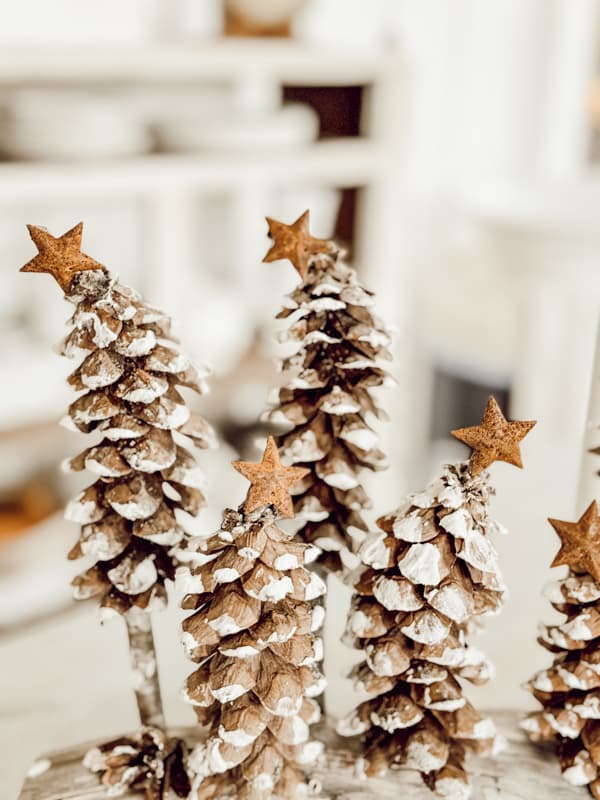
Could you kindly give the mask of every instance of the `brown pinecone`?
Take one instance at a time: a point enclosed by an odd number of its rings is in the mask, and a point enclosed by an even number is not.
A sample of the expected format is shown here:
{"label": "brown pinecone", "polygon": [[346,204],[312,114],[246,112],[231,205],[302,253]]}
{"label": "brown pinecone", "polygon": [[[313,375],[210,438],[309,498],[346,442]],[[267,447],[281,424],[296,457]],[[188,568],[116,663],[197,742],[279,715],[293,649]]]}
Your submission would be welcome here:
{"label": "brown pinecone", "polygon": [[185,698],[194,705],[199,721],[208,726],[207,738],[190,755],[190,768],[195,774],[199,798],[237,797],[252,800],[298,797],[307,791],[302,768],[314,762],[322,750],[319,743],[309,740],[309,726],[320,718],[319,704],[313,699],[323,691],[325,681],[317,666],[322,657],[322,642],[315,634],[323,620],[323,608],[312,602],[326,591],[323,581],[304,565],[318,554],[318,548],[292,540],[292,536],[278,527],[273,505],[251,512],[226,510],[220,531],[206,542],[199,567],[179,567],[178,586],[187,593],[182,606],[196,611],[183,622],[183,641],[189,656],[201,666],[187,678]]}
{"label": "brown pinecone", "polygon": [[100,596],[101,605],[123,614],[133,607],[151,610],[166,603],[165,578],[173,579],[177,561],[173,553],[185,535],[177,514],[181,510],[195,515],[204,504],[202,476],[191,453],[176,440],[174,433],[183,434],[199,447],[209,447],[213,441],[213,433],[203,418],[191,413],[177,387],[187,387],[203,393],[202,376],[179,351],[171,333],[171,321],[167,316],[143,303],[135,292],[121,285],[106,269],[80,272],[75,276],[65,297],[77,306],[70,322],[73,328],[62,344],[61,354],[84,359],[68,380],[81,395],[70,405],[66,422],[80,432],[100,434],[100,441],[69,461],[65,469],[76,471],[87,469],[98,479],[67,506],[66,517],[82,525],[80,538],[68,557],[91,556],[97,562],[73,581],[76,599]]}
{"label": "brown pinecone", "polygon": [[490,754],[495,742],[494,723],[481,717],[464,696],[461,678],[478,685],[491,678],[491,667],[482,654],[466,644],[470,625],[475,618],[499,611],[504,590],[489,535],[500,528],[488,515],[489,496],[493,493],[486,471],[473,478],[467,463],[446,466],[442,475],[423,492],[410,496],[401,508],[377,521],[381,531],[368,537],[359,551],[364,567],[356,585],[346,633],[367,658],[353,670],[357,686],[371,696],[338,725],[342,735],[362,735],[364,756],[359,765],[362,774],[382,775],[390,768],[404,767],[418,770],[436,795],[451,800],[461,800],[470,796],[464,753]]}
{"label": "brown pinecone", "polygon": [[342,260],[343,253],[331,242],[325,242],[329,251],[310,256],[306,280],[289,295],[290,303],[277,317],[291,319],[291,325],[280,341],[300,343],[296,354],[283,360],[281,368],[292,376],[279,392],[278,405],[265,415],[268,420],[293,427],[276,439],[284,462],[309,467],[310,474],[295,491],[295,513],[304,520],[298,534],[302,540],[315,544],[323,551],[317,562],[327,569],[337,572],[357,565],[355,553],[367,529],[360,512],[371,504],[359,480],[362,469],[378,470],[384,468],[384,455],[378,447],[378,437],[367,422],[369,417],[385,417],[372,394],[372,389],[390,383],[391,379],[379,363],[390,358],[390,337],[383,323],[372,313],[373,295],[361,286],[355,271]]}
{"label": "brown pinecone", "polygon": [[121,737],[88,751],[84,759],[84,765],[92,771],[102,774],[101,780],[108,792],[108,796],[120,796],[130,791],[143,791],[147,800],[173,800],[174,797],[187,798],[191,790],[191,786],[186,767],[188,754],[184,743],[178,739],[169,739],[164,732],[156,728],[148,727],[143,729],[138,737]]}
{"label": "brown pinecone", "polygon": [[589,574],[570,571],[567,577],[548,585],[546,595],[555,609],[565,615],[565,621],[558,625],[542,626],[538,640],[546,649],[555,654],[552,666],[537,673],[527,686],[542,706],[542,710],[530,714],[521,724],[532,740],[553,742],[557,748],[561,770],[565,779],[574,786],[587,786],[594,798],[600,798],[600,645],[600,584]]}

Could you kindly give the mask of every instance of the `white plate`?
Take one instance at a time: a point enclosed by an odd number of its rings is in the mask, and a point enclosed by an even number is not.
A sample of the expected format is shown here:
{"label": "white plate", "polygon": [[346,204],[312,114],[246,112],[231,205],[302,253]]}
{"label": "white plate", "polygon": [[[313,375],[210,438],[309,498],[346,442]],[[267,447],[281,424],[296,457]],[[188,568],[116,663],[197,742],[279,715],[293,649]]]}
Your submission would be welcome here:
{"label": "white plate", "polygon": [[37,160],[76,160],[127,156],[145,153],[150,147],[152,142],[150,133],[141,117],[132,112],[119,97],[68,90],[43,90],[26,89],[13,92],[5,100],[0,125],[0,148],[5,155],[14,159]]}
{"label": "white plate", "polygon": [[291,104],[272,112],[262,112],[256,115],[246,114],[237,114],[225,115],[215,118],[193,119],[157,125],[157,137],[162,148],[171,152],[234,151],[250,151],[280,149],[287,149],[309,144],[316,139],[318,131],[318,114],[308,106],[300,104]]}

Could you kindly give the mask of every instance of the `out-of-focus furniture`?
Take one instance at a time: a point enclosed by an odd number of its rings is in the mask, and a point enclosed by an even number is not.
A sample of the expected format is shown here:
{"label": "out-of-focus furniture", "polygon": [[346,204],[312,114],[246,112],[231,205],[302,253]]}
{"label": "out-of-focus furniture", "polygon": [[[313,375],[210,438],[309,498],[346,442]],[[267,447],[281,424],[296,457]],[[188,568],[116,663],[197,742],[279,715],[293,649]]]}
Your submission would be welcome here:
{"label": "out-of-focus furniture", "polygon": [[[405,67],[397,55],[383,51],[356,53],[348,50],[318,49],[292,41],[219,40],[194,47],[158,45],[137,49],[115,47],[47,49],[3,48],[0,54],[0,86],[7,88],[32,84],[47,88],[67,82],[78,87],[117,85],[223,83],[232,86],[237,105],[257,113],[278,103],[282,86],[364,86],[367,90],[360,137],[322,141],[289,151],[153,155],[93,163],[0,163],[0,204],[25,211],[30,203],[47,200],[54,204],[89,197],[107,202],[128,197],[138,203],[142,216],[141,239],[144,247],[143,290],[174,314],[186,317],[184,288],[196,270],[194,200],[200,196],[227,195],[234,205],[234,228],[225,232],[239,283],[231,289],[242,293],[249,285],[265,248],[264,213],[278,214],[273,202],[277,190],[292,189],[301,196],[303,189],[361,187],[355,250],[368,281],[393,293],[389,278],[397,282],[397,272],[385,269],[393,257],[397,229],[396,210],[391,201],[396,185],[405,96]],[[332,232],[319,230],[318,215],[312,223],[318,234]],[[3,424],[10,420],[10,409],[5,409]]]}
{"label": "out-of-focus furniture", "polygon": [[472,221],[478,225],[496,259],[504,265],[505,278],[511,289],[513,300],[508,338],[512,338],[512,409],[517,418],[531,408],[543,423],[539,433],[548,442],[562,442],[577,448],[583,429],[600,303],[600,227],[597,209],[600,205],[600,169],[592,168],[584,175],[567,180],[493,183],[466,196],[465,207]]}
{"label": "out-of-focus furniture", "polygon": [[293,15],[306,0],[258,0],[224,0],[225,24],[225,34],[233,36],[289,36],[291,32],[291,23]]}

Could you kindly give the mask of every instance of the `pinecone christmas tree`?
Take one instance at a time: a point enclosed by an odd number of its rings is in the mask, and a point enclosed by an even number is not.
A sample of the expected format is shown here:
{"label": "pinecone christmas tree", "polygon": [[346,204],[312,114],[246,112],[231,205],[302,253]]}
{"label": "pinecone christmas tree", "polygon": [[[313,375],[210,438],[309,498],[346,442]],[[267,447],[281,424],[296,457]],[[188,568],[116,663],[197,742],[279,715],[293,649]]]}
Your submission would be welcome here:
{"label": "pinecone christmas tree", "polygon": [[372,313],[373,295],[359,283],[355,270],[343,262],[344,253],[334,242],[314,238],[308,233],[309,215],[308,210],[290,226],[268,218],[269,234],[275,242],[263,260],[289,259],[303,281],[289,296],[290,303],[277,317],[290,319],[292,323],[280,341],[299,343],[299,349],[294,355],[283,360],[281,369],[292,376],[279,392],[278,405],[266,415],[268,420],[293,427],[276,439],[283,461],[307,468],[308,474],[296,490],[293,508],[303,522],[298,534],[303,541],[315,544],[323,551],[317,562],[324,568],[336,572],[359,563],[353,554],[365,535],[366,525],[360,513],[371,504],[360,482],[362,469],[377,470],[384,468],[384,456],[378,447],[378,437],[368,423],[369,416],[383,417],[371,389],[392,382],[379,361],[390,359],[390,338],[383,323]]}
{"label": "pinecone christmas tree", "polygon": [[363,754],[358,771],[369,776],[381,776],[390,768],[417,769],[430,789],[446,800],[463,800],[471,795],[464,761],[467,752],[491,754],[496,734],[492,721],[482,717],[463,695],[462,679],[478,685],[491,678],[491,666],[480,652],[469,645],[466,638],[476,618],[499,611],[504,589],[490,535],[501,528],[489,515],[489,499],[493,492],[486,467],[498,459],[520,466],[519,442],[535,423],[506,421],[493,398],[489,399],[482,424],[452,433],[474,449],[470,461],[446,466],[441,476],[420,493],[411,495],[400,508],[377,521],[381,532],[369,536],[360,550],[363,567],[355,586],[347,634],[366,657],[353,671],[357,687],[369,696],[338,727],[343,736],[362,735]]}
{"label": "pinecone christmas tree", "polygon": [[302,769],[314,762],[322,750],[320,744],[309,739],[309,726],[319,719],[320,709],[315,699],[324,689],[324,679],[317,666],[322,656],[322,644],[315,634],[323,620],[323,607],[313,602],[325,592],[324,582],[305,565],[319,553],[316,547],[296,541],[276,524],[279,518],[294,516],[289,488],[308,471],[299,467],[285,467],[280,463],[274,439],[269,438],[261,463],[235,462],[234,467],[252,483],[246,499],[238,510],[226,509],[220,530],[204,544],[200,567],[181,567],[177,574],[183,590],[188,592],[182,606],[195,612],[183,622],[183,640],[190,657],[201,666],[186,680],[185,697],[194,705],[199,721],[208,727],[207,739],[190,755],[190,768],[195,771],[198,799],[233,797],[243,800],[276,800],[304,796],[308,788]]}
{"label": "pinecone christmas tree", "polygon": [[144,783],[137,769],[112,770],[113,761],[125,767],[130,748],[141,747],[141,759],[156,762],[156,753],[182,752],[152,728],[165,729],[150,613],[165,606],[167,599],[165,580],[174,578],[177,561],[175,551],[185,537],[180,512],[196,515],[203,506],[202,477],[192,455],[175,435],[180,433],[202,448],[213,444],[213,433],[203,418],[191,413],[177,387],[187,387],[203,393],[202,376],[179,351],[171,333],[171,319],[142,302],[136,293],[120,284],[105,267],[81,252],[82,223],[58,238],[53,237],[43,228],[29,226],[30,234],[39,252],[21,271],[51,273],[76,308],[70,320],[72,329],[60,347],[64,356],[83,359],[68,381],[80,394],[68,408],[67,426],[97,437],[97,442],[69,461],[65,468],[75,471],[89,470],[96,480],[67,506],[66,517],[82,525],[79,539],[68,558],[91,557],[95,563],[72,581],[76,599],[98,598],[101,608],[121,614],[127,625],[137,701],[142,725],[148,729],[136,744],[118,745],[106,751],[104,780],[116,794],[135,774],[135,786],[145,785],[149,799],[167,797],[156,783]]}
{"label": "pinecone christmas tree", "polygon": [[569,571],[566,577],[550,585],[546,594],[554,608],[565,616],[565,620],[558,625],[542,626],[538,641],[554,655],[552,666],[536,674],[527,686],[543,708],[529,715],[521,725],[534,742],[554,742],[563,777],[574,786],[587,786],[593,798],[600,798],[600,518],[595,500],[576,523],[550,519],[551,524],[560,538],[563,545],[551,566],[568,565]]}

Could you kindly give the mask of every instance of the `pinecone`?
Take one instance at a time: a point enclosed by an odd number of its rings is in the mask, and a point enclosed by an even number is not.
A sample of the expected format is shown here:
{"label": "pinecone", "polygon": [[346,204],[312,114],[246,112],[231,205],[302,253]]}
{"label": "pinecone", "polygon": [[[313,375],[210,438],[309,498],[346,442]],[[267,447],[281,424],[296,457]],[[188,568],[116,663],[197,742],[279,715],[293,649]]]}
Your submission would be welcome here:
{"label": "pinecone", "polygon": [[567,577],[547,586],[546,596],[556,610],[565,615],[566,619],[559,625],[542,626],[538,640],[546,649],[555,654],[552,666],[537,673],[527,686],[542,706],[541,710],[531,714],[522,722],[522,726],[532,740],[538,742],[553,742],[556,747],[561,770],[565,779],[574,786],[587,786],[594,799],[600,797],[600,583],[587,573],[577,573],[570,569]]}
{"label": "pinecone", "polygon": [[84,358],[69,378],[70,385],[83,393],[70,405],[66,422],[80,432],[100,434],[101,440],[68,462],[64,467],[71,471],[90,470],[98,479],[67,506],[66,517],[82,525],[80,538],[68,557],[92,556],[97,562],[73,581],[77,600],[100,596],[102,606],[124,614],[134,607],[151,611],[166,604],[165,579],[173,579],[177,561],[173,552],[185,536],[177,515],[180,510],[195,515],[206,502],[202,491],[203,478],[191,453],[176,440],[174,433],[183,434],[201,448],[213,445],[213,432],[202,418],[190,412],[177,387],[182,386],[203,393],[202,376],[177,349],[169,317],[143,303],[137,294],[119,283],[106,269],[77,272],[65,297],[77,307],[70,321],[73,328],[61,346],[63,356]]}
{"label": "pinecone", "polygon": [[187,752],[185,745],[181,740],[168,738],[164,732],[156,728],[149,727],[143,729],[138,737],[121,737],[88,751],[84,759],[84,765],[93,772],[102,773],[101,782],[106,788],[108,797],[122,796],[131,790],[144,792],[146,800],[173,800],[174,797],[187,798],[191,790],[191,786],[186,768]]}
{"label": "pinecone", "polygon": [[184,763],[185,745],[166,737],[150,611],[166,605],[165,579],[173,579],[178,559],[176,550],[187,539],[181,520],[182,511],[195,515],[205,503],[201,477],[193,457],[180,443],[177,433],[204,448],[213,443],[213,434],[205,420],[191,413],[177,387],[188,387],[202,394],[201,374],[178,352],[169,317],[143,303],[135,292],[121,285],[104,266],[81,251],[82,222],[57,238],[41,227],[27,226],[38,253],[20,271],[51,274],[76,308],[70,320],[72,329],[60,347],[64,356],[82,358],[80,366],[69,376],[69,384],[82,394],[70,405],[65,423],[75,430],[95,435],[99,441],[65,464],[66,470],[88,470],[97,477],[67,508],[65,517],[82,525],[79,540],[68,557],[92,556],[96,563],[73,581],[76,599],[100,598],[102,608],[122,614],[128,632],[132,675],[143,734],[109,743],[92,752],[86,761],[109,787],[109,795],[124,794],[129,787],[145,789],[148,800],[166,800],[174,795],[185,797],[190,790]]}
{"label": "pinecone", "polygon": [[370,506],[370,500],[360,482],[362,469],[379,470],[385,467],[384,455],[378,447],[378,437],[368,423],[369,416],[384,417],[372,393],[373,388],[391,384],[391,378],[378,362],[390,359],[390,337],[383,322],[372,314],[373,294],[360,285],[355,270],[342,261],[343,253],[333,242],[323,242],[318,253],[309,255],[304,282],[289,295],[290,303],[277,317],[291,319],[291,328],[280,337],[280,341],[300,343],[296,354],[283,360],[281,369],[293,375],[279,392],[278,405],[264,416],[270,421],[294,426],[276,439],[285,462],[307,467],[311,472],[295,493],[294,511],[304,520],[297,534],[304,541],[315,544],[323,551],[316,562],[334,573],[358,565],[355,553],[367,529],[360,512]]}
{"label": "pinecone", "polygon": [[323,622],[323,607],[312,602],[326,592],[323,581],[304,566],[319,553],[317,548],[294,540],[276,524],[278,515],[273,504],[252,510],[225,510],[221,530],[206,542],[198,568],[179,567],[177,584],[186,593],[182,607],[196,611],[183,622],[183,641],[190,658],[201,665],[188,678],[184,692],[187,700],[194,705],[199,721],[209,727],[206,739],[190,755],[190,766],[195,775],[199,798],[235,797],[250,800],[284,799],[302,796],[308,791],[302,768],[314,762],[321,752],[321,744],[309,740],[309,726],[320,718],[319,704],[313,699],[323,691],[325,681],[317,666],[322,657],[322,641],[314,635]]}
{"label": "pinecone", "polygon": [[437,797],[458,800],[471,796],[465,766],[466,751],[489,755],[494,747],[495,731],[492,721],[481,717],[464,696],[461,678],[478,685],[491,678],[491,667],[482,654],[467,644],[466,638],[474,619],[499,611],[504,590],[490,536],[500,527],[488,514],[489,497],[495,492],[489,485],[487,471],[473,476],[467,462],[445,467],[442,476],[421,493],[411,495],[401,508],[377,521],[382,532],[369,535],[360,552],[364,567],[357,581],[346,634],[367,657],[353,671],[357,687],[371,696],[338,725],[341,735],[362,735],[364,756],[359,765],[361,773],[372,776],[385,774],[386,769],[403,767],[418,770]]}

